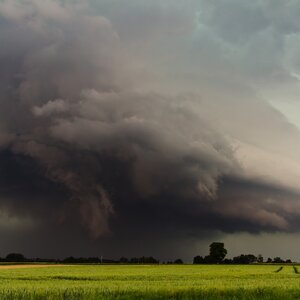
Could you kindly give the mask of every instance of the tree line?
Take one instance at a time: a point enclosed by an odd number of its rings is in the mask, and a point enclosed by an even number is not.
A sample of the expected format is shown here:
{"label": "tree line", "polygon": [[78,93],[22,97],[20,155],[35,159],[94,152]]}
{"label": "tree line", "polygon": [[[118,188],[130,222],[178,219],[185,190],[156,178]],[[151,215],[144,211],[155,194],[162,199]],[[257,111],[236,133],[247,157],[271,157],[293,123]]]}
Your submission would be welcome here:
{"label": "tree line", "polygon": [[19,253],[10,253],[4,258],[0,258],[0,262],[38,262],[61,263],[66,263],[71,264],[80,263],[84,264],[85,263],[93,263],[97,264],[102,263],[110,263],[115,264],[119,263],[130,264],[130,263],[135,264],[159,264],[159,260],[156,259],[151,256],[149,257],[144,256],[140,257],[135,257],[128,259],[122,256],[119,260],[107,259],[100,257],[75,257],[71,256],[63,259],[59,259],[37,258],[26,258],[23,254]]}
{"label": "tree line", "polygon": [[[73,264],[99,264],[103,263],[108,264],[159,264],[160,261],[151,256],[145,256],[129,258],[123,257],[119,259],[107,259],[100,257],[76,257],[70,256],[63,259],[59,259],[37,258],[26,258],[23,254],[17,253],[10,253],[4,258],[0,258],[0,262],[18,262],[22,263],[39,262],[58,263]],[[176,259],[172,261],[163,262],[163,264],[183,264],[183,261],[180,259]]]}
{"label": "tree line", "polygon": [[263,263],[292,263],[291,259],[284,260],[279,257],[271,258],[264,260],[263,256],[259,254],[256,256],[252,254],[242,254],[231,259],[225,259],[226,255],[227,255],[227,251],[224,247],[224,243],[215,242],[210,245],[209,255],[203,257],[199,255],[194,257],[193,264],[230,264],[240,264]]}
{"label": "tree line", "polygon": [[[23,254],[17,253],[10,253],[4,258],[0,258],[0,262],[39,262],[58,263],[73,264],[80,263],[78,264],[93,263],[98,264],[102,263],[121,264],[159,264],[160,261],[151,256],[146,256],[129,258],[123,257],[117,260],[109,259],[105,259],[102,257],[76,257],[78,258],[72,256],[62,259],[26,258]],[[227,254],[227,251],[224,246],[224,243],[218,242],[213,242],[209,247],[209,254],[205,257],[198,255],[193,258],[193,264],[240,264],[263,263],[292,263],[291,259],[284,260],[279,257],[271,258],[264,259],[261,254],[256,256],[252,254],[243,254],[236,256],[231,259],[225,258]],[[182,259],[179,258],[172,261],[160,262],[163,264],[182,264],[184,263]]]}

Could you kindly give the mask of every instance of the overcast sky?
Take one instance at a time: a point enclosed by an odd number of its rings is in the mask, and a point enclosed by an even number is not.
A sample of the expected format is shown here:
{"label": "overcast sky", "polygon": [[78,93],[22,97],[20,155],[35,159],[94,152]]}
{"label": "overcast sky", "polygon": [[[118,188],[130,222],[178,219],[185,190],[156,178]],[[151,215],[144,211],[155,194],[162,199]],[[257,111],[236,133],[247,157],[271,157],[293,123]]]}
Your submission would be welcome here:
{"label": "overcast sky", "polygon": [[178,0],[87,0],[83,1],[27,0],[0,0],[0,220],[1,256],[11,251],[22,252],[28,256],[52,257],[102,255],[115,258],[122,256],[152,255],[162,259],[183,258],[190,261],[195,254],[206,255],[211,241],[224,241],[230,256],[246,252],[300,260],[300,98],[300,2],[295,0],[255,0],[251,1],[229,0]]}

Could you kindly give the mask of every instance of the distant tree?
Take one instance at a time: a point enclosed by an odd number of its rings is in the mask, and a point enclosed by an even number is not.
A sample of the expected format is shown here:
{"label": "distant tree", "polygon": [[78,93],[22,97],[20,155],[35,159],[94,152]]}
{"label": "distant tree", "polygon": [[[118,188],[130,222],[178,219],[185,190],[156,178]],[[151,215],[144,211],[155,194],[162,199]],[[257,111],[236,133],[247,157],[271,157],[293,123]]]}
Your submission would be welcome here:
{"label": "distant tree", "polygon": [[82,257],[76,258],[72,256],[68,257],[67,257],[64,259],[63,260],[64,263],[74,264],[79,263],[91,263],[89,264],[101,263],[101,259],[97,257],[86,257],[88,258]]}
{"label": "distant tree", "polygon": [[76,261],[76,259],[72,256],[68,257],[67,257],[64,259],[63,260],[64,263],[75,263]]}
{"label": "distant tree", "polygon": [[225,264],[232,264],[233,262],[233,260],[231,259],[224,259],[222,263]]}
{"label": "distant tree", "polygon": [[119,261],[121,263],[127,263],[130,261],[125,257],[121,257]]}
{"label": "distant tree", "polygon": [[268,263],[272,263],[272,259],[270,258],[268,258],[266,262]]}
{"label": "distant tree", "polygon": [[216,263],[220,263],[224,259],[227,254],[227,250],[224,247],[224,243],[219,242],[215,242],[210,245],[210,252],[209,256],[211,260],[211,262]]}
{"label": "distant tree", "polygon": [[139,263],[139,259],[135,257],[134,257],[130,259],[130,263]]}
{"label": "distant tree", "polygon": [[252,254],[248,254],[246,255],[242,254],[239,256],[237,256],[233,258],[233,263],[240,264],[248,264],[256,262],[257,260],[256,256],[255,256]]}
{"label": "distant tree", "polygon": [[26,259],[23,254],[17,253],[11,253],[7,255],[5,260],[9,262],[22,262],[26,261]]}
{"label": "distant tree", "polygon": [[198,255],[199,256],[195,256],[193,259],[193,264],[203,264],[205,262],[203,257]]}
{"label": "distant tree", "polygon": [[183,264],[183,263],[182,259],[176,259],[175,261],[174,259],[174,264]]}
{"label": "distant tree", "polygon": [[133,263],[138,264],[136,263],[145,264],[158,264],[159,262],[159,261],[152,257],[143,257],[145,256],[137,258],[135,257],[130,260],[130,263]]}
{"label": "distant tree", "polygon": [[208,255],[204,257],[204,263],[207,264],[215,263],[216,261],[209,255]]}
{"label": "distant tree", "polygon": [[274,263],[282,263],[285,261],[283,260],[279,257],[275,257],[273,260]]}
{"label": "distant tree", "polygon": [[139,259],[139,263],[152,264],[157,264],[160,262],[154,258],[152,256],[150,257],[142,257]]}
{"label": "distant tree", "polygon": [[101,259],[98,257],[89,257],[87,258],[83,258],[85,264],[86,263],[101,263]]}
{"label": "distant tree", "polygon": [[291,259],[288,259],[284,262],[288,263],[292,263]]}
{"label": "distant tree", "polygon": [[257,262],[259,263],[263,263],[264,260],[262,255],[260,253],[257,257]]}

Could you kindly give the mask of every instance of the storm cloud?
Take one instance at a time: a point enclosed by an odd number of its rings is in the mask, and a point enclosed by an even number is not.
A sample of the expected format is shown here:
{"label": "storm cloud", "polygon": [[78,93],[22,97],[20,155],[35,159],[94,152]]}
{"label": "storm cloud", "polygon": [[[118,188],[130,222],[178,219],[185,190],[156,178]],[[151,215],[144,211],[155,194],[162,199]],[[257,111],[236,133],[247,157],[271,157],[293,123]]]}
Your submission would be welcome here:
{"label": "storm cloud", "polygon": [[[268,232],[298,233],[300,212],[299,195],[300,163],[299,154],[300,146],[299,121],[293,113],[300,105],[288,90],[299,91],[298,75],[299,23],[296,13],[300,8],[296,1],[255,1],[248,3],[241,1],[163,1],[70,1],[2,0],[0,4],[0,177],[0,213],[8,225],[1,228],[1,235],[12,235],[11,247],[16,247],[20,225],[33,243],[44,240],[42,232],[49,237],[39,255],[49,255],[53,241],[60,238],[61,244],[53,255],[63,255],[71,245],[80,244],[78,253],[95,253],[103,248],[110,256],[134,253],[164,253],[176,241],[205,239],[209,235],[217,236],[245,232],[256,234]],[[37,251],[25,247],[28,255]],[[122,244],[123,254],[118,250]]]}

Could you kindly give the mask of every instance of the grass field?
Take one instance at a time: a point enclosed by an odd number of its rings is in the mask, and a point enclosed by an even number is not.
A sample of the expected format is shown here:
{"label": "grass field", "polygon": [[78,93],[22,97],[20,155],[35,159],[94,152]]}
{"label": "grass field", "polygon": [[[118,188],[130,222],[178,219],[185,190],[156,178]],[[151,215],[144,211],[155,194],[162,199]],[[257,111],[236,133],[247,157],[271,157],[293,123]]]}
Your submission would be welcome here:
{"label": "grass field", "polygon": [[297,272],[300,267],[271,265],[156,265],[75,265],[73,266],[52,266],[40,268],[32,266],[28,268],[0,268],[0,299],[103,299],[271,299],[300,299],[300,276]]}

